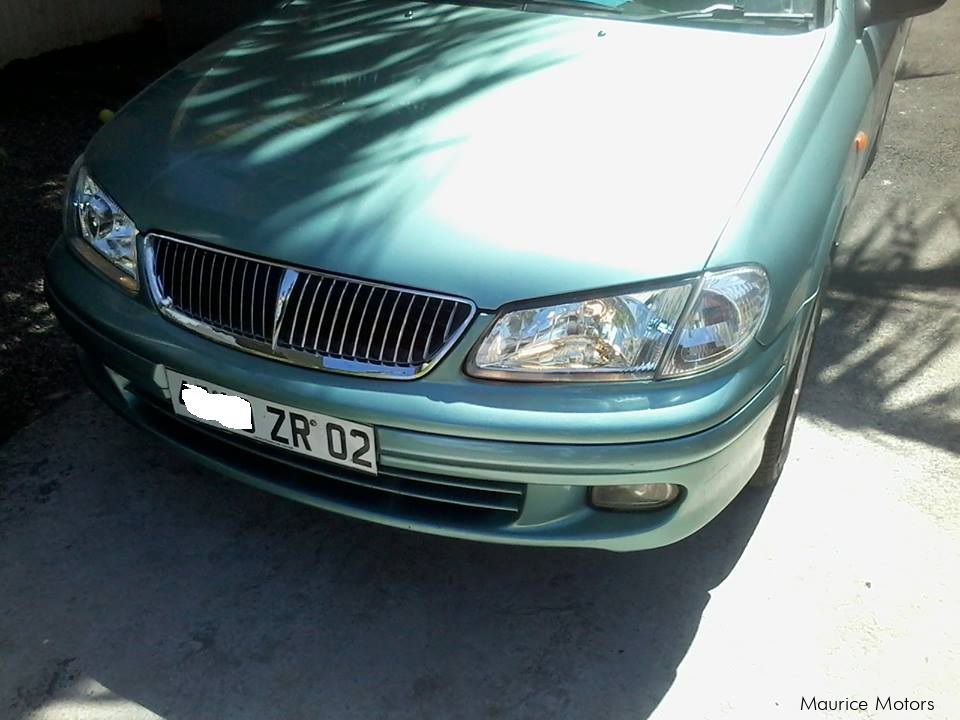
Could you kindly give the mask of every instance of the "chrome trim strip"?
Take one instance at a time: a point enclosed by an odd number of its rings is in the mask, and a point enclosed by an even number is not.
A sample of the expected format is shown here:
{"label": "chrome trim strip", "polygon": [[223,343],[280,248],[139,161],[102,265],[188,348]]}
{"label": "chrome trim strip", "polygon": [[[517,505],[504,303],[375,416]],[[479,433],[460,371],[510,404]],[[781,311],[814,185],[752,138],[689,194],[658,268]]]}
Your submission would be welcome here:
{"label": "chrome trim strip", "polygon": [[[257,279],[260,267],[257,263],[252,281],[250,319],[251,334],[255,336],[257,335],[255,325],[255,317],[254,315],[255,309],[253,300],[256,295]],[[266,338],[266,334],[264,331],[264,338]],[[278,302],[275,298],[275,304]]]}
{"label": "chrome trim strip", "polygon": [[180,273],[179,277],[180,281],[180,298],[183,299],[186,295],[184,291],[184,280],[186,276],[185,267],[186,269],[186,262],[187,246],[182,248],[178,248],[178,250],[182,249],[182,257],[180,260]]}
{"label": "chrome trim strip", "polygon": [[[316,286],[309,307],[304,329],[301,339],[300,346],[305,348],[310,321],[315,305],[316,298],[323,284],[323,278],[318,278]],[[293,336],[295,331],[296,317],[295,317],[288,342],[292,345]],[[304,291],[305,292],[310,280],[315,278],[311,277],[306,282]]]}
{"label": "chrome trim strip", "polygon": [[[204,252],[201,257],[200,276],[200,282],[202,283],[204,280],[204,274],[205,262],[207,258],[208,253]],[[202,296],[203,298],[202,287],[200,289],[198,300],[199,310],[198,314],[203,315]]]}
{"label": "chrome trim strip", "polygon": [[378,360],[382,362],[387,338],[399,300],[402,294],[398,292],[393,304],[387,323],[384,330],[384,335],[380,350],[378,354]]}
{"label": "chrome trim strip", "polygon": [[454,306],[448,318],[444,333],[444,337],[448,337],[450,333],[452,324],[456,313],[456,306]]}
{"label": "chrome trim strip", "polygon": [[[375,291],[375,288],[370,288],[370,291],[364,304],[358,324],[358,328],[363,328],[363,321],[366,315],[368,307]],[[355,357],[360,338],[360,333],[356,332],[353,347],[350,354]],[[341,347],[341,354],[342,352],[342,345]]]}
{"label": "chrome trim strip", "polygon": [[191,314],[195,313],[193,306],[193,291],[194,285],[193,281],[196,256],[198,252],[198,248],[194,248],[191,258],[190,265],[190,274],[188,284],[188,290],[189,296],[188,309]]}
{"label": "chrome trim strip", "polygon": [[428,335],[424,351],[425,355],[428,354],[433,335],[436,329],[436,324],[440,313],[446,301],[442,299],[439,303],[431,324],[430,332]]}
{"label": "chrome trim strip", "polygon": [[[249,264],[249,260],[244,260],[244,268],[241,279],[240,297],[239,318],[238,326],[241,332],[244,332],[243,322],[244,314],[244,310],[245,282]],[[231,323],[232,325],[232,318]]]}
{"label": "chrome trim strip", "polygon": [[[476,305],[469,299],[397,286],[288,265],[273,261],[250,257],[160,233],[149,233],[144,237],[141,257],[150,297],[164,317],[208,339],[236,349],[293,365],[337,373],[384,379],[410,380],[422,377],[438,364],[461,337],[476,315]],[[227,324],[233,324],[232,313],[233,285],[237,263],[241,260],[245,261],[244,276],[250,261],[282,269],[299,275],[306,275],[319,280],[313,299],[325,279],[331,280],[314,344],[318,342],[323,320],[333,290],[338,281],[345,284],[339,301],[352,282],[359,288],[365,285],[373,290],[379,288],[384,290],[368,343],[367,357],[385,300],[390,290],[397,293],[381,346],[379,361],[348,360],[280,346],[274,347],[272,342],[234,334],[192,317],[174,307],[173,299],[161,289],[157,269],[157,256],[154,245],[156,239],[236,258],[231,272],[230,315]],[[397,305],[403,294],[409,295],[411,306],[415,296],[451,301],[454,306],[448,325],[450,330],[459,303],[467,306],[468,313],[462,322],[446,334],[444,342],[430,361],[415,365],[396,365],[382,361],[386,341]],[[243,293],[241,288],[241,321],[243,318]],[[275,321],[274,333],[279,324]]]}
{"label": "chrome trim strip", "polygon": [[343,356],[343,349],[346,338],[346,334],[349,328],[350,319],[353,313],[357,298],[359,296],[362,286],[358,285],[351,300],[345,321],[344,331],[341,335],[341,339],[337,354]]}
{"label": "chrome trim strip", "polygon": [[419,331],[425,313],[431,299],[426,299],[423,306],[413,333],[412,336],[410,347],[408,354],[407,363],[412,363],[412,360],[416,342],[417,335]]}
{"label": "chrome trim strip", "polygon": [[410,299],[402,321],[400,330],[394,350],[394,354],[392,362],[396,363],[398,357],[400,346],[402,343],[404,332],[414,300],[412,297]]}
{"label": "chrome trim strip", "polygon": [[370,357],[370,350],[377,328],[383,306],[389,291],[384,289],[375,315],[373,324],[367,346],[365,351],[364,356],[368,358]]}
{"label": "chrome trim strip", "polygon": [[327,342],[324,352],[329,355],[337,320],[344,297],[349,285],[349,281],[344,281],[344,284],[339,296],[333,317],[331,323],[330,334],[328,335]]}
{"label": "chrome trim strip", "polygon": [[[213,305],[212,303],[213,287],[213,283],[209,281],[208,294],[208,315],[212,316]],[[211,261],[211,267],[210,272],[212,276],[215,270],[215,266],[217,258],[215,254],[214,254]],[[203,263],[200,270],[203,271]]]}
{"label": "chrome trim strip", "polygon": [[[309,276],[304,282],[304,286],[300,291],[295,309],[290,332],[288,336],[288,344],[292,345],[297,321],[302,303],[308,289],[311,278]],[[280,323],[283,317],[277,317],[275,321],[275,337],[279,335],[280,329]],[[277,344],[275,339],[273,345],[275,351]],[[291,284],[291,292],[294,287]]]}
{"label": "chrome trim strip", "polygon": [[[275,275],[275,269],[269,266],[265,268],[264,289],[264,309],[266,313],[262,326],[265,337],[272,339],[273,327],[273,322],[270,311],[271,303],[266,299],[271,290],[271,284]],[[273,304],[274,316],[275,314],[275,307],[279,299],[280,291],[280,283],[284,275],[280,274],[280,280],[272,291],[274,300]]]}
{"label": "chrome trim strip", "polygon": [[332,281],[325,297],[313,342],[313,347],[314,351],[319,352],[318,345],[319,338],[323,325],[323,320],[325,316],[334,287],[335,288],[338,281],[336,279]]}
{"label": "chrome trim strip", "polygon": [[231,270],[229,296],[229,314],[227,322],[227,325],[232,324],[233,314],[232,312],[233,308],[233,292],[235,281],[236,270],[238,263],[238,259],[234,256]]}
{"label": "chrome trim strip", "polygon": [[[271,352],[278,353],[278,340],[281,328],[282,322],[290,296],[299,276],[298,271],[287,268],[281,280],[275,307],[274,320],[274,327],[272,335]],[[297,307],[297,313],[299,310],[299,301]],[[304,293],[301,293],[301,300]],[[293,320],[295,324],[296,316]]]}

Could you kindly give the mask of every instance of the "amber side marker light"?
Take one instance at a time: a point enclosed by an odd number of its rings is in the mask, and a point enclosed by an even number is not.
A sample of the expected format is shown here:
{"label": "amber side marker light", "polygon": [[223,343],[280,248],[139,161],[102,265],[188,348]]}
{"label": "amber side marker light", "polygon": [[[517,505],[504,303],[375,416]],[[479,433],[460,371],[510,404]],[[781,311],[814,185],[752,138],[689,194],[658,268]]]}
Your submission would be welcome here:
{"label": "amber side marker light", "polygon": [[869,139],[866,133],[860,130],[856,135],[854,141],[854,145],[858,153],[866,150],[869,145]]}

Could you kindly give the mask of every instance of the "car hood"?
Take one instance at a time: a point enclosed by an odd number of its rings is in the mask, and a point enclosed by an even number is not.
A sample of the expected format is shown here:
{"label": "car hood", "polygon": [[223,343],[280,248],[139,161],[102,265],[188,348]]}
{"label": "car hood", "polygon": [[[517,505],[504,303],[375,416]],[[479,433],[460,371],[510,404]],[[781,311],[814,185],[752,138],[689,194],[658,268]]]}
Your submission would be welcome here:
{"label": "car hood", "polygon": [[164,231],[303,266],[469,297],[484,309],[524,299],[700,271],[819,50],[823,34],[768,35],[443,4],[370,2],[316,3],[299,0],[265,20],[238,30],[173,70],[132,102],[99,132],[85,155],[92,173],[143,231]]}

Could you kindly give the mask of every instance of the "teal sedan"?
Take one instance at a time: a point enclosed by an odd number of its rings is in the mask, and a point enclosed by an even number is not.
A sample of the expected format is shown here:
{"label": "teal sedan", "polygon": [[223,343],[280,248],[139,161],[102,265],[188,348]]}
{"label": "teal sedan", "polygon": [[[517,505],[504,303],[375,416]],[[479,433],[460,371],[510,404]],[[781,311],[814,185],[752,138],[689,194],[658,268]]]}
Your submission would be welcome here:
{"label": "teal sedan", "polygon": [[696,531],[721,512],[746,485],[771,486],[784,468],[839,226],[874,155],[911,15],[936,9],[941,0],[755,0],[731,5],[672,0],[416,2],[296,0],[233,32],[169,72],[122,109],[94,138],[69,175],[63,234],[47,258],[46,288],[57,315],[81,348],[79,365],[92,388],[125,419],[207,466],[267,491],[338,513],[437,535],[505,543],[633,550],[668,545]]}

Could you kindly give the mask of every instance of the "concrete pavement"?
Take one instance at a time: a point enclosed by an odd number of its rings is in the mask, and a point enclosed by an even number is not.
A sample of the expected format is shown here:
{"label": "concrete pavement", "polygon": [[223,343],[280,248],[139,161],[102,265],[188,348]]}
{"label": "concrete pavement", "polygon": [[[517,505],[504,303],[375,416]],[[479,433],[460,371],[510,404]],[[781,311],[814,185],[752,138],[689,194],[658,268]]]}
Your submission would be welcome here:
{"label": "concrete pavement", "polygon": [[[747,492],[702,532],[665,550],[631,555],[499,547],[420,536],[318,513],[198,469],[133,431],[88,394],[75,398],[0,447],[0,706],[0,717],[61,720],[69,718],[592,718],[960,718],[960,260],[960,5],[955,0],[938,13],[915,21],[876,165],[865,181],[848,219],[790,462],[774,492]],[[868,712],[801,712],[801,697],[868,699]],[[875,697],[934,702],[933,711],[875,711]]]}

